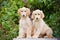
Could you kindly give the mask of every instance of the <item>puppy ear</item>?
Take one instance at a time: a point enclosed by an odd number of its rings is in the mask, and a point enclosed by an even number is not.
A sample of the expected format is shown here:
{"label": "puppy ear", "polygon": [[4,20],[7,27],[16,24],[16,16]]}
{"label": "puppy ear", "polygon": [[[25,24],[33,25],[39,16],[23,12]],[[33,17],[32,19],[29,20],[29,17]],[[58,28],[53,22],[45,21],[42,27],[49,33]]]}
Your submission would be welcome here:
{"label": "puppy ear", "polygon": [[18,15],[20,15],[20,9],[18,9]]}
{"label": "puppy ear", "polygon": [[30,14],[30,9],[27,8],[27,16],[31,15]]}
{"label": "puppy ear", "polygon": [[41,18],[43,19],[44,18],[44,14],[42,10],[41,12]]}
{"label": "puppy ear", "polygon": [[32,13],[31,19],[34,19],[34,10]]}

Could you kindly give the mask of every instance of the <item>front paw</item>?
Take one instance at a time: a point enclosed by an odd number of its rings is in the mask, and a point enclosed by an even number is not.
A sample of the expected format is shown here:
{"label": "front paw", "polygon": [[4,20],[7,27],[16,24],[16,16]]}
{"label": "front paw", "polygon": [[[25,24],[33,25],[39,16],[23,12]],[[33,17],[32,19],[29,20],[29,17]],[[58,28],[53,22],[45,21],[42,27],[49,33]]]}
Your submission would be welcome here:
{"label": "front paw", "polygon": [[16,37],[19,39],[22,37],[18,36]]}
{"label": "front paw", "polygon": [[39,38],[36,36],[32,36],[32,38]]}
{"label": "front paw", "polygon": [[33,38],[31,36],[27,36],[27,38]]}
{"label": "front paw", "polygon": [[24,38],[24,36],[19,36],[16,38],[20,38],[18,39],[23,38]]}
{"label": "front paw", "polygon": [[44,36],[44,38],[48,38],[48,36]]}

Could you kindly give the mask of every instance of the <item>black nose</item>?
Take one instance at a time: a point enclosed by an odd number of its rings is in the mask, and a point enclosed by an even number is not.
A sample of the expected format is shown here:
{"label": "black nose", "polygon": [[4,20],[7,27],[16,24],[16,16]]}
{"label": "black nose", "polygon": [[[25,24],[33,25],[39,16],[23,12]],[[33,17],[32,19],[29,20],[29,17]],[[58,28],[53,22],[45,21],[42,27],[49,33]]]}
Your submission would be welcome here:
{"label": "black nose", "polygon": [[38,19],[37,17],[36,19]]}
{"label": "black nose", "polygon": [[23,17],[25,16],[24,14]]}

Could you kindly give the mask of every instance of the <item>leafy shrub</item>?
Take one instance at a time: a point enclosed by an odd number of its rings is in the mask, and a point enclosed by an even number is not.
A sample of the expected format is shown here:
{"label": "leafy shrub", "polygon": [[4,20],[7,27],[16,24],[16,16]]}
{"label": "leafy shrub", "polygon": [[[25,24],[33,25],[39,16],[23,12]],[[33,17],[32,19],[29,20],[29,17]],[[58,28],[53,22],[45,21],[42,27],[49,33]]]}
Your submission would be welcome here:
{"label": "leafy shrub", "polygon": [[[1,4],[0,7],[0,40],[11,40],[15,37],[17,37],[18,33],[18,27],[19,29],[18,24],[19,19],[17,11],[19,8],[24,6],[25,4],[20,0],[3,0],[5,1],[1,0],[0,3]],[[56,37],[60,37],[60,8],[58,7],[60,7],[56,2],[56,0],[37,0],[39,1],[35,0],[28,0],[28,7],[32,10],[39,9],[43,11],[45,15],[44,21],[52,28],[54,33],[53,36]]]}
{"label": "leafy shrub", "polygon": [[1,27],[0,32],[0,40],[11,40],[15,37],[17,37],[18,33],[18,19],[19,21],[18,17],[18,13],[17,12],[18,8],[19,8],[23,6],[25,5],[21,2],[19,1],[21,0],[5,0],[7,1],[2,1],[1,6],[0,19],[0,23]]}

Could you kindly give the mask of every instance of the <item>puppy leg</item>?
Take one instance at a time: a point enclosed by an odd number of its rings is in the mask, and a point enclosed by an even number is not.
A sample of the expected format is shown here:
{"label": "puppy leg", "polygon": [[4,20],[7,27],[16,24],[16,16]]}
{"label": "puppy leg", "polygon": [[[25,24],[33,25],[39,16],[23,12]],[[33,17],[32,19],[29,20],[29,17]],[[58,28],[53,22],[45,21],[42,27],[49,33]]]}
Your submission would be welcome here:
{"label": "puppy leg", "polygon": [[48,39],[49,38],[53,38],[52,34],[47,34]]}
{"label": "puppy leg", "polygon": [[33,38],[38,38],[40,34],[40,29],[39,29],[34,33]]}
{"label": "puppy leg", "polygon": [[27,38],[31,38],[31,28],[28,28],[27,31]]}
{"label": "puppy leg", "polygon": [[47,30],[49,31],[46,31],[46,36],[44,37],[53,38],[52,34],[53,34],[51,30]]}
{"label": "puppy leg", "polygon": [[34,34],[34,27],[32,27],[31,36],[35,35]]}
{"label": "puppy leg", "polygon": [[24,35],[24,30],[22,28],[19,30],[19,34],[18,38],[24,38],[25,34]]}
{"label": "puppy leg", "polygon": [[53,36],[51,35],[48,35],[44,36],[44,38],[53,38]]}

